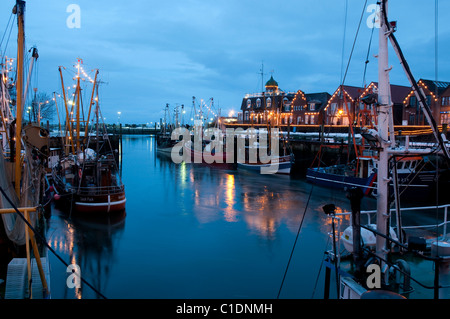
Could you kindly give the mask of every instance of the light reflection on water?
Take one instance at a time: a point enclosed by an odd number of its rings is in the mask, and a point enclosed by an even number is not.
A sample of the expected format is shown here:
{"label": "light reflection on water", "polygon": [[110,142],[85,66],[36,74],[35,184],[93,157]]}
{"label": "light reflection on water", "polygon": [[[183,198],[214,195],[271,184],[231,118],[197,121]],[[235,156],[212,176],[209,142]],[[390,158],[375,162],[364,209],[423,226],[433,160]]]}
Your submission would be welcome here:
{"label": "light reflection on water", "polygon": [[[109,298],[276,298],[297,231],[302,219],[312,186],[302,180],[295,180],[287,176],[262,175],[240,171],[215,169],[197,164],[174,164],[168,156],[156,153],[154,138],[145,136],[123,136],[122,176],[126,189],[126,214],[96,221],[83,219],[54,209],[48,224],[47,238],[52,247],[66,260],[80,265],[82,277]],[[316,186],[306,211],[306,216],[280,298],[321,298],[323,294],[323,273],[316,284],[324,252],[327,248],[330,223],[323,214],[321,207],[331,202],[340,208],[349,206],[342,192],[323,189]],[[51,287],[53,298],[97,298],[96,294],[84,284],[80,289],[67,288],[66,281],[68,274],[60,261],[50,255],[52,271]]]}

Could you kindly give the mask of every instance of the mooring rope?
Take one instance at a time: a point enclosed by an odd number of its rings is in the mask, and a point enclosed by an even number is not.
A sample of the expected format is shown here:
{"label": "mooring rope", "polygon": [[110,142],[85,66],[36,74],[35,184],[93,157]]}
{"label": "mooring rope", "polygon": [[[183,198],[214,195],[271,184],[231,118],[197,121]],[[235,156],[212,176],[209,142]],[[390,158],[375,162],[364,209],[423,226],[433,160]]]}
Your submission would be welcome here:
{"label": "mooring rope", "polygon": [[[47,242],[45,238],[38,232],[36,230],[27,220],[14,204],[7,195],[1,186],[0,187],[0,191],[9,203],[19,216],[33,232],[38,239],[67,267],[69,267],[69,264],[60,256],[57,253]],[[105,299],[107,299],[106,297],[81,276],[79,276],[80,280],[88,286],[95,292],[100,296]]]}

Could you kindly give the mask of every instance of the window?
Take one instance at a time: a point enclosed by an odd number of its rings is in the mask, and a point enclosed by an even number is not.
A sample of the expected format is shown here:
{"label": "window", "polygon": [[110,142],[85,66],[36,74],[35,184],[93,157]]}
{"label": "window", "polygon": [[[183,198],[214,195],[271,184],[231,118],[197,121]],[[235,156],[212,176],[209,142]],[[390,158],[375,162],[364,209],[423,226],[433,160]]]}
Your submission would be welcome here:
{"label": "window", "polygon": [[247,108],[250,108],[251,106],[251,101],[249,98],[247,101]]}
{"label": "window", "polygon": [[450,97],[442,97],[441,105],[444,106],[446,106],[450,105]]}
{"label": "window", "polygon": [[246,110],[244,120],[247,121],[249,120],[249,112],[247,111]]}
{"label": "window", "polygon": [[417,105],[417,100],[415,96],[411,96],[409,102],[409,106],[412,107],[416,107]]}
{"label": "window", "polygon": [[311,111],[315,111],[316,109],[316,107],[315,103],[311,103],[310,102],[309,107]]}
{"label": "window", "polygon": [[256,107],[259,108],[261,107],[261,100],[259,97],[256,101]]}
{"label": "window", "polygon": [[332,103],[331,106],[331,112],[333,115],[336,111],[337,107],[337,103]]}
{"label": "window", "polygon": [[305,116],[305,124],[309,124],[309,116],[307,113]]}
{"label": "window", "polygon": [[272,105],[272,102],[270,97],[269,96],[266,100],[267,109],[268,107],[269,109]]}

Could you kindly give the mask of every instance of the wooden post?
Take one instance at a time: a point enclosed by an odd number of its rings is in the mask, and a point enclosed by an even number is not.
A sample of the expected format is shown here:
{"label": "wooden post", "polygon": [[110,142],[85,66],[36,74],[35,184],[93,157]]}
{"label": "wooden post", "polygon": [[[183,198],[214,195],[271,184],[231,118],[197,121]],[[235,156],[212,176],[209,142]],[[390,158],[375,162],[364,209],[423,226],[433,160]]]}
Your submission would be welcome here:
{"label": "wooden post", "polygon": [[[27,230],[27,226],[25,224],[25,229],[26,249],[27,266],[28,282],[28,286],[30,299],[33,299],[32,288],[31,281],[32,277],[31,264],[30,250],[29,243],[29,234]],[[29,211],[25,210],[24,214],[27,221],[29,220],[28,213],[28,212]]]}
{"label": "wooden post", "polygon": [[[34,254],[39,273],[41,281],[43,287],[43,291],[44,299],[48,294],[48,287],[43,269],[37,245],[34,235],[32,231],[28,226],[29,225],[25,225],[27,231],[32,245],[33,253]],[[30,223],[29,214],[28,216],[28,211],[25,211],[25,217],[29,224]]]}

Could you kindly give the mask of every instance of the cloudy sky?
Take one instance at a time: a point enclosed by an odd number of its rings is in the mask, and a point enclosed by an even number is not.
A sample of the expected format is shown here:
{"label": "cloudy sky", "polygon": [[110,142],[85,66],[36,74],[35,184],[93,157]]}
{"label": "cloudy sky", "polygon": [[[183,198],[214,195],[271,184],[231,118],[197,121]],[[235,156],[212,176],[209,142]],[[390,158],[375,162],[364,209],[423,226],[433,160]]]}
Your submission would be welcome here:
{"label": "cloudy sky", "polygon": [[[159,120],[164,114],[163,110],[166,103],[172,106],[184,104],[189,114],[194,95],[198,103],[213,98],[215,109],[221,108],[221,114],[227,114],[231,110],[237,111],[245,94],[261,91],[261,65],[264,64],[264,83],[273,75],[282,90],[295,92],[300,89],[307,93],[324,92],[333,93],[342,80],[342,69],[346,67],[361,15],[364,10],[361,26],[345,84],[359,86],[363,84],[364,66],[372,29],[367,26],[373,12],[368,6],[375,4],[376,0],[368,0],[364,8],[364,0],[282,0],[278,1],[254,0],[173,0],[159,1],[129,0],[125,1],[109,0],[88,1],[84,0],[29,0],[26,4],[26,48],[37,47],[40,55],[32,85],[42,93],[62,92],[57,66],[65,66],[65,81],[73,85],[70,72],[78,58],[82,58],[85,71],[93,77],[92,69],[99,69],[99,76],[103,83],[100,88],[100,98],[103,115],[108,123],[117,123],[119,111],[122,123],[145,123]],[[398,21],[397,38],[416,78],[435,79],[435,0],[391,0],[389,4],[389,19]],[[438,29],[438,80],[450,81],[450,62],[449,58],[450,34],[450,1],[439,0]],[[366,77],[367,82],[377,79],[375,54],[378,46],[378,29],[374,31]],[[8,29],[1,46],[2,53],[15,58],[17,28],[15,23],[8,43]],[[0,30],[4,34],[15,0],[2,0],[0,4]],[[408,85],[397,58],[391,55],[391,84]],[[79,27],[71,28],[75,11],[68,10],[73,3],[80,8]]]}

